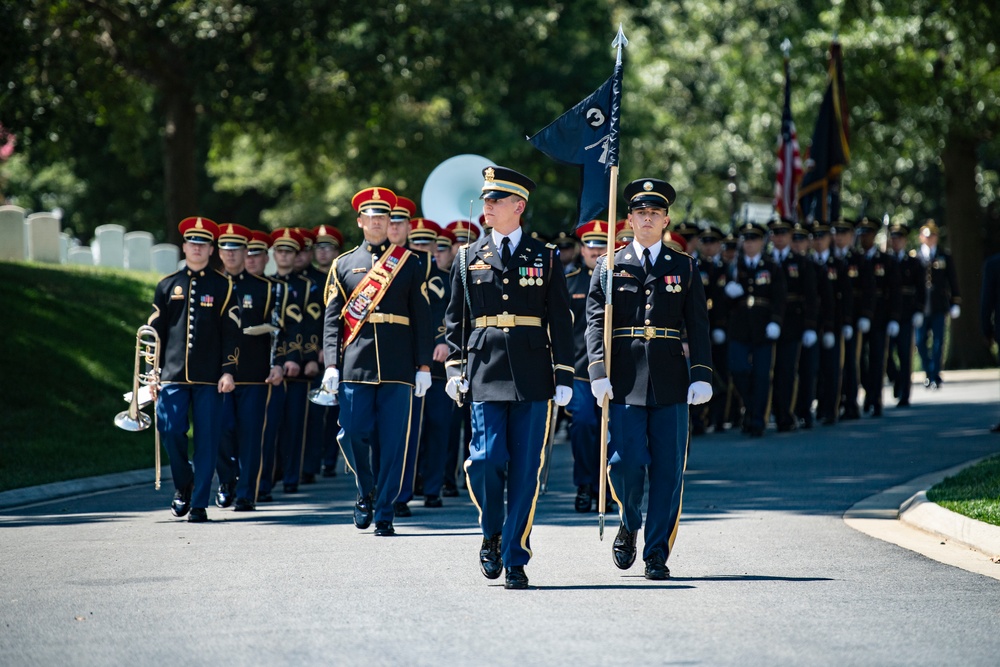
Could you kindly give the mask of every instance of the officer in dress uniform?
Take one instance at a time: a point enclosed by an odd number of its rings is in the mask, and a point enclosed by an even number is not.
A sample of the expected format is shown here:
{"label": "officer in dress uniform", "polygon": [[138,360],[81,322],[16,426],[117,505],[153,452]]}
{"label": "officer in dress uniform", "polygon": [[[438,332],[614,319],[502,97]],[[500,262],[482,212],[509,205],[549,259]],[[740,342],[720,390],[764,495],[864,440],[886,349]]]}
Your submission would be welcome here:
{"label": "officer in dress uniform", "polygon": [[[302,458],[305,414],[309,384],[303,373],[310,364],[317,364],[316,353],[307,349],[307,309],[312,283],[294,270],[295,260],[305,241],[298,228],[285,227],[272,231],[273,256],[277,271],[268,278],[281,286],[287,299],[283,320],[287,342],[285,351],[284,378],[281,390],[273,389],[268,409],[265,439],[274,438],[276,455],[273,467],[273,480],[282,479],[284,493],[297,493]],[[262,478],[258,500],[264,502],[271,494],[272,482]]]}
{"label": "officer in dress uniform", "polygon": [[[792,250],[792,233],[795,222],[786,218],[777,218],[769,223],[772,246],[772,259],[783,269],[786,286],[786,306],[781,328],[781,334],[776,343],[773,376],[772,400],[771,405],[778,432],[794,431],[798,426],[798,420],[794,414],[799,361],[802,350],[812,350],[817,342],[818,297],[814,266],[805,255]],[[799,226],[800,233],[806,233],[803,227]]]}
{"label": "officer in dress uniform", "polygon": [[878,418],[882,415],[882,398],[889,338],[899,334],[899,278],[896,261],[876,246],[875,237],[880,225],[866,217],[860,223],[859,242],[863,258],[862,270],[866,273],[865,282],[871,286],[870,300],[872,317],[870,330],[862,335],[862,344],[860,357],[861,381],[866,393],[862,411]]}
{"label": "officer in dress uniform", "polygon": [[747,222],[738,229],[743,248],[728,269],[728,281],[724,289],[728,325],[729,363],[734,386],[744,402],[743,432],[755,437],[762,436],[766,427],[765,419],[771,388],[771,372],[775,341],[780,337],[785,308],[786,284],[783,270],[771,257],[762,252],[766,228],[763,224]]}
{"label": "officer in dress uniform", "polygon": [[[338,432],[339,403],[328,406],[313,403],[308,406],[308,420],[306,428],[307,452],[321,452],[320,474],[324,477],[335,477],[339,448],[335,440]],[[338,256],[343,245],[343,235],[335,226],[323,224],[311,229],[315,241],[312,247],[313,254],[315,282],[324,288],[323,305],[325,309],[329,273],[334,259]],[[304,462],[304,478],[307,470],[311,472],[315,469],[315,463],[310,462],[307,466]],[[325,368],[322,345],[319,351],[319,366]],[[322,381],[318,375],[315,381],[317,385]]]}
{"label": "officer in dress uniform", "polygon": [[[186,263],[184,268],[162,279],[155,289],[151,315],[147,323],[158,332],[162,358],[161,383],[156,404],[158,427],[164,447],[168,453],[175,490],[171,511],[176,518],[188,515],[189,522],[204,522],[208,520],[206,509],[209,503],[221,436],[223,395],[234,389],[233,369],[237,343],[237,327],[229,316],[231,284],[228,278],[208,265],[218,231],[216,223],[204,217],[189,217],[179,223]],[[193,419],[194,451],[193,462],[188,457],[189,410]]]}
{"label": "officer in dress uniform", "polygon": [[[354,511],[354,524],[365,530],[375,518],[375,536],[393,536],[394,503],[400,495],[414,397],[422,398],[431,384],[430,312],[425,285],[425,269],[410,250],[388,241],[389,214],[398,201],[394,192],[382,187],[369,187],[357,193],[351,200],[365,238],[361,245],[337,257],[331,269],[331,287],[325,315],[324,346],[325,372],[323,382],[327,391],[339,393],[341,428],[337,439],[349,467],[355,473],[358,496]],[[378,438],[378,477],[372,472],[373,439]]]}
{"label": "officer in dress uniform", "polygon": [[[820,271],[825,271],[832,298],[832,328],[825,332],[820,354],[817,393],[816,417],[825,425],[836,424],[839,415],[845,347],[854,337],[854,289],[847,262],[835,254],[832,249],[831,227],[825,221],[816,221],[812,228],[814,258]],[[848,226],[852,234],[854,226]],[[833,334],[832,344],[829,334]],[[828,312],[825,305],[823,312]]]}
{"label": "officer in dress uniform", "polygon": [[926,298],[925,273],[922,264],[915,251],[907,252],[907,241],[910,231],[909,227],[903,222],[896,222],[889,227],[892,256],[896,264],[899,277],[899,331],[897,336],[890,337],[888,363],[891,370],[890,375],[894,387],[893,391],[894,397],[898,399],[897,407],[904,408],[910,406],[912,363],[914,340],[914,332],[922,326],[924,319],[923,309]]}
{"label": "officer in dress uniform", "polygon": [[851,337],[844,331],[844,349],[841,388],[840,418],[846,420],[859,419],[860,413],[857,399],[860,382],[860,355],[862,336],[870,330],[873,304],[871,278],[870,273],[861,270],[865,260],[855,246],[855,235],[856,221],[844,219],[836,222],[832,225],[834,236],[834,255],[846,264],[848,278],[852,288],[853,313]]}
{"label": "officer in dress uniform", "polygon": [[423,417],[418,429],[419,439],[415,444],[419,446],[417,465],[425,507],[435,508],[442,507],[441,492],[454,403],[447,395],[444,388],[447,380],[444,363],[447,359],[448,347],[445,338],[445,311],[450,298],[450,251],[454,238],[433,221],[422,218],[411,219],[410,243],[412,247],[433,256],[433,261],[428,261],[429,273],[426,283],[431,315],[432,343],[431,385],[423,399]]}
{"label": "officer in dress uniform", "polygon": [[724,318],[726,309],[720,303],[725,298],[723,291],[726,281],[725,265],[722,259],[722,241],[725,235],[717,225],[709,224],[701,230],[700,241],[701,254],[697,263],[706,297],[712,343],[713,377],[713,396],[709,404],[708,417],[716,432],[722,432],[725,428],[730,379],[728,368],[726,337],[727,324]]}
{"label": "officer in dress uniform", "polygon": [[608,236],[608,222],[601,220],[592,220],[577,228],[576,233],[582,244],[581,255],[584,264],[566,275],[567,284],[573,316],[573,329],[576,357],[573,384],[573,397],[566,410],[570,416],[569,435],[573,456],[573,482],[577,489],[574,507],[577,512],[590,512],[598,500],[601,469],[599,437],[600,427],[600,409],[591,393],[588,369],[589,363],[586,341],[586,302],[590,289],[591,278],[598,258],[607,252]]}
{"label": "officer in dress uniform", "polygon": [[[587,342],[592,393],[600,405],[609,399],[609,477],[612,495],[621,508],[621,525],[613,545],[613,561],[619,569],[629,569],[636,558],[636,538],[643,521],[641,509],[648,475],[649,500],[645,523],[643,555],[646,579],[662,580],[670,577],[666,563],[673,547],[679,522],[688,445],[688,406],[706,403],[712,396],[711,347],[707,307],[702,282],[694,258],[682,252],[667,248],[660,239],[669,222],[668,209],[676,197],[672,185],[659,179],[645,178],[630,182],[624,189],[634,241],[615,253],[611,279],[612,295],[611,349],[605,350],[603,337],[606,302],[607,263],[600,259],[593,276],[587,306]],[[681,334],[686,331],[690,358],[685,357],[681,341]]]}
{"label": "officer in dress uniform", "polygon": [[[455,497],[459,495],[458,487],[460,482],[464,482],[464,462],[468,457],[472,434],[471,421],[471,407],[467,401],[453,410],[447,455],[445,461],[444,479],[441,493],[442,497]],[[465,220],[456,220],[446,225],[446,230],[455,237],[450,252],[451,258],[448,262],[449,267],[453,266],[454,260],[460,247],[477,241],[482,231],[482,222],[475,224]]]}
{"label": "officer in dress uniform", "polygon": [[[950,254],[938,247],[939,235],[938,227],[932,219],[928,219],[920,228],[921,246],[917,254],[924,267],[925,287],[924,324],[916,330],[916,346],[926,373],[925,387],[940,388],[942,382],[941,372],[945,322],[947,316],[954,320],[960,316],[961,304],[956,270]],[[932,342],[928,348],[928,337]]]}
{"label": "officer in dress uniform", "polygon": [[[792,239],[791,246],[793,252],[804,258],[813,274],[816,286],[816,332],[819,342],[807,347],[803,344],[800,354],[797,392],[794,413],[800,427],[806,429],[812,428],[814,421],[813,404],[816,398],[817,378],[820,362],[821,350],[833,348],[837,339],[833,332],[834,324],[835,305],[833,291],[825,265],[820,265],[815,254],[810,246],[810,240],[813,233],[819,233],[815,227],[808,228],[800,222],[795,222],[791,232]],[[839,378],[836,373],[832,377],[824,379],[839,384]],[[824,233],[828,236],[828,226]]]}
{"label": "officer in dress uniform", "polygon": [[635,234],[630,226],[627,219],[623,219],[616,222],[615,249],[616,251],[621,248],[632,242]]}
{"label": "officer in dress uniform", "polygon": [[275,305],[272,301],[271,281],[246,271],[245,261],[252,232],[244,226],[234,224],[220,225],[218,244],[225,273],[232,283],[231,304],[226,315],[236,322],[239,333],[232,369],[236,388],[224,398],[224,423],[219,452],[218,472],[220,485],[215,504],[227,508],[235,499],[234,511],[251,511],[255,509],[263,452],[263,431],[269,388],[282,383],[284,359],[276,352],[275,338],[262,327],[273,326]]}
{"label": "officer in dress uniform", "polygon": [[462,395],[471,400],[472,442],[465,466],[471,496],[480,513],[480,523],[484,538],[479,554],[482,573],[493,580],[506,568],[505,589],[524,589],[529,583],[523,568],[531,557],[530,538],[550,413],[549,399],[563,408],[572,397],[573,359],[572,319],[564,272],[555,246],[528,238],[519,223],[535,184],[531,179],[507,167],[491,166],[483,170],[484,214],[491,233],[461,249],[451,276],[452,297],[445,316],[450,353],[446,366],[449,377],[446,389],[453,400]]}

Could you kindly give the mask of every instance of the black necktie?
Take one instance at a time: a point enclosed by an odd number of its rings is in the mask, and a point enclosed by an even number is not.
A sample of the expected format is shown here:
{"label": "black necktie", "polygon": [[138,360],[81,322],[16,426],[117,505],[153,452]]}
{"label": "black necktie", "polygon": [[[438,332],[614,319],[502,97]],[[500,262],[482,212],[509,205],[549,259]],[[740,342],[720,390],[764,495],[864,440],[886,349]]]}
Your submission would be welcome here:
{"label": "black necktie", "polygon": [[501,258],[503,266],[506,267],[510,260],[511,256],[510,245],[510,241],[508,237],[503,237],[502,241]]}

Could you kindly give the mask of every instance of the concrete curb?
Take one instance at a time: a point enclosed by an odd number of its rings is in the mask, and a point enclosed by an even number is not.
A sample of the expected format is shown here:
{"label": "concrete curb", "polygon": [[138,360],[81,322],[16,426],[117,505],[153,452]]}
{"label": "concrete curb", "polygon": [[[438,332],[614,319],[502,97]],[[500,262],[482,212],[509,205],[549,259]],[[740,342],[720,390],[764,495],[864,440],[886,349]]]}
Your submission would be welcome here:
{"label": "concrete curb", "polygon": [[992,558],[1000,558],[1000,527],[975,520],[949,510],[927,499],[925,489],[910,497],[899,509],[899,520],[927,532],[977,550]]}
{"label": "concrete curb", "polygon": [[[155,478],[155,469],[145,469],[53,483],[0,492],[0,510],[10,509],[85,494],[105,491],[145,484],[153,486]],[[169,488],[172,478],[168,467],[164,467],[161,476],[162,488]]]}

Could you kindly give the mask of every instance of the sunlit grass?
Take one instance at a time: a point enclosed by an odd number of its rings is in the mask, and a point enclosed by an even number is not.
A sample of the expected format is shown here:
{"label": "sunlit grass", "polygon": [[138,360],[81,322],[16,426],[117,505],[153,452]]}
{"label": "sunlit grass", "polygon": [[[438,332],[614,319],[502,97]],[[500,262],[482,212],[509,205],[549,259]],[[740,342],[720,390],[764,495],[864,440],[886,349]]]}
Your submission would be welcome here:
{"label": "sunlit grass", "polygon": [[928,499],[952,511],[977,520],[1000,526],[1000,456],[994,456],[964,470],[952,477],[947,478],[927,492]]}

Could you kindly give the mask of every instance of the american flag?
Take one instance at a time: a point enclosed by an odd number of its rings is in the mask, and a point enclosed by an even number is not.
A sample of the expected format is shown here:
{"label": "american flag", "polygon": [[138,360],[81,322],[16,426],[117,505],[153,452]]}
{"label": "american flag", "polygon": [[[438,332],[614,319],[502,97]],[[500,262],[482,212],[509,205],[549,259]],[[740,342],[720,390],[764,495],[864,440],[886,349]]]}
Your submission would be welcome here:
{"label": "american flag", "polygon": [[784,60],[785,90],[781,130],[777,152],[774,207],[777,216],[797,220],[797,187],[803,172],[803,167],[797,135],[790,108],[790,85],[789,60],[787,55]]}

